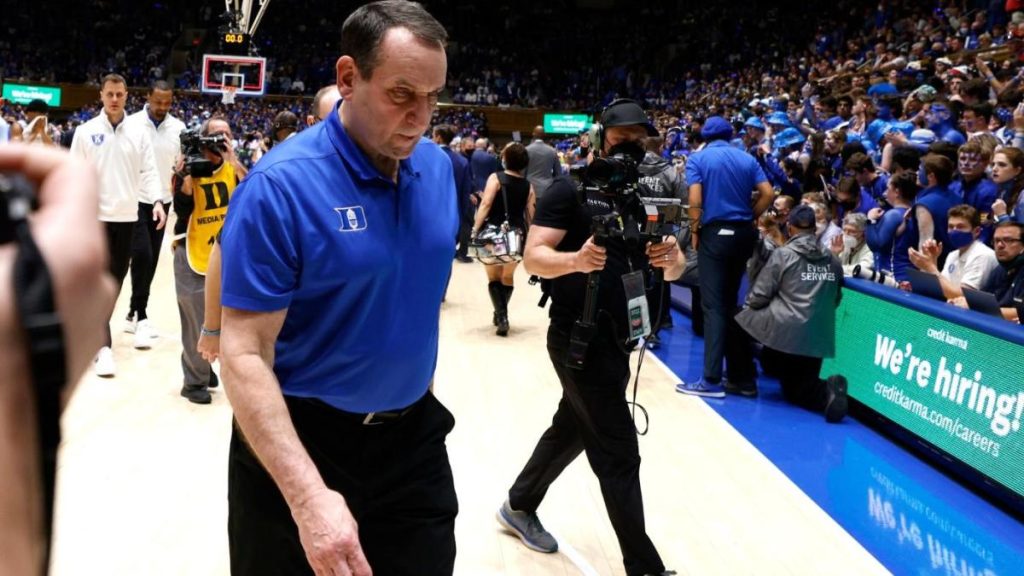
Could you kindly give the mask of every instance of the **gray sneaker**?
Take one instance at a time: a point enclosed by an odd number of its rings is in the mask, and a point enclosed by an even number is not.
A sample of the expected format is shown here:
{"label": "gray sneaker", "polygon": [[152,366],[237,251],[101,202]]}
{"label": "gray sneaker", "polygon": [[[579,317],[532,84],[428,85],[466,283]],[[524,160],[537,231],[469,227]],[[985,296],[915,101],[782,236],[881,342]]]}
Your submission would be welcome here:
{"label": "gray sneaker", "polygon": [[511,508],[507,499],[497,513],[497,520],[505,528],[518,536],[527,547],[538,552],[553,553],[558,550],[558,545],[555,539],[543,526],[535,513],[516,511]]}

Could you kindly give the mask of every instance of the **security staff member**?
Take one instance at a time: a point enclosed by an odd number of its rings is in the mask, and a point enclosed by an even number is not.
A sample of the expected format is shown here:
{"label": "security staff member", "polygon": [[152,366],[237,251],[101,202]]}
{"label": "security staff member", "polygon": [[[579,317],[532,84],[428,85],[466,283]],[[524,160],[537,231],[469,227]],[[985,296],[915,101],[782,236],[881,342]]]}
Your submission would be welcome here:
{"label": "security staff member", "polygon": [[[620,545],[627,575],[661,574],[666,568],[646,532],[639,476],[640,460],[635,428],[624,397],[629,375],[627,303],[622,277],[632,270],[645,270],[649,265],[664,271],[665,279],[672,280],[681,276],[685,260],[674,238],[631,252],[621,238],[608,238],[605,246],[597,246],[591,232],[592,217],[612,213],[613,207],[608,198],[591,191],[581,204],[574,183],[566,177],[557,177],[540,202],[526,242],[524,262],[529,273],[552,279],[550,323],[547,341],[549,354],[564,391],[550,428],[542,436],[528,462],[509,491],[509,498],[498,511],[498,521],[535,551],[556,552],[558,543],[543,527],[535,514],[551,483],[584,450],[593,471],[598,476],[608,513]],[[603,154],[623,152],[633,154],[638,163],[643,157],[642,139],[657,134],[639,105],[629,99],[612,102],[601,115],[601,142],[594,142],[595,150]],[[581,318],[585,296],[587,273],[600,272],[598,330],[589,343],[582,370],[565,366],[574,323]]]}
{"label": "security staff member", "polygon": [[[771,204],[774,198],[772,189],[763,171],[753,157],[730,146],[732,127],[725,119],[714,115],[702,126],[701,135],[708,143],[703,150],[691,156],[686,166],[686,179],[689,190],[690,223],[696,227],[692,236],[693,246],[698,249],[700,271],[699,278],[704,316],[704,355],[703,378],[677,385],[678,392],[709,397],[724,397],[727,391],[750,395],[756,395],[755,370],[749,346],[742,346],[743,336],[734,320],[741,280],[757,239],[757,231],[753,224]],[[722,385],[722,362],[728,353],[729,387]],[[751,194],[756,188],[757,197],[752,206]]]}
{"label": "security staff member", "polygon": [[458,221],[452,164],[436,144],[423,139],[446,79],[445,29],[417,2],[386,0],[360,6],[343,24],[336,78],[343,100],[330,117],[269,152],[239,188],[222,235],[223,266],[221,359],[224,379],[236,420],[229,456],[229,537],[232,574],[304,574],[383,574],[450,575],[454,569],[456,494],[444,440],[455,420],[429,390],[437,358],[441,298],[451,266]]}
{"label": "security staff member", "polygon": [[196,349],[196,343],[203,332],[205,301],[204,284],[212,248],[224,222],[230,199],[239,181],[245,176],[246,172],[234,153],[232,132],[227,122],[221,118],[210,118],[202,128],[203,136],[223,136],[225,141],[219,151],[203,149],[204,156],[214,164],[215,168],[211,176],[186,176],[175,200],[175,211],[178,217],[175,227],[175,239],[173,250],[175,286],[180,319],[183,350],[181,358],[184,380],[180,394],[191,402],[199,404],[209,404],[212,399],[208,389],[218,385],[217,378],[209,363]]}

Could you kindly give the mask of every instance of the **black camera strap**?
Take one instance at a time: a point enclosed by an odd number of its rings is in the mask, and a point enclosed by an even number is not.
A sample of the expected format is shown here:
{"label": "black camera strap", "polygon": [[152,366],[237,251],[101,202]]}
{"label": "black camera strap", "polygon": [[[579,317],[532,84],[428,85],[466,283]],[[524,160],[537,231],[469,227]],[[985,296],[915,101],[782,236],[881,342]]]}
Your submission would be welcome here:
{"label": "black camera strap", "polygon": [[67,369],[65,355],[65,340],[60,317],[56,310],[52,279],[43,256],[33,238],[27,219],[21,218],[13,222],[18,249],[13,274],[16,308],[25,332],[31,378],[34,385],[37,428],[40,446],[41,468],[44,491],[43,525],[46,536],[45,554],[43,574],[48,572],[53,521],[57,451],[60,441],[60,394],[67,380]]}

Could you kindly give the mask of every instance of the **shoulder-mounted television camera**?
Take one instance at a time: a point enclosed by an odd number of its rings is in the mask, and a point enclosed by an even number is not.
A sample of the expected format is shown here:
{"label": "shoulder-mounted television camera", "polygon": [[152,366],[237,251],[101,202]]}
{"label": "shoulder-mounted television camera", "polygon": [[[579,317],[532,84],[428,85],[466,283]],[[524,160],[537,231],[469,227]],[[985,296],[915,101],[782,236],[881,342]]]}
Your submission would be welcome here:
{"label": "shoulder-mounted television camera", "polygon": [[193,177],[207,177],[212,176],[216,167],[202,152],[206,150],[218,155],[223,155],[227,150],[228,144],[223,133],[206,136],[201,133],[201,128],[197,127],[180,133],[180,140],[181,152],[185,160],[185,172]]}

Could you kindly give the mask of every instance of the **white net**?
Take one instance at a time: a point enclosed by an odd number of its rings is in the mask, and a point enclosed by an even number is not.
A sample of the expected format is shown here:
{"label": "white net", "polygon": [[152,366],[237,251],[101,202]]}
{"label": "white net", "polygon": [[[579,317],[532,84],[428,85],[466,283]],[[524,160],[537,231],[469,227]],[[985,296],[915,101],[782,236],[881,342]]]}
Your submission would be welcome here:
{"label": "white net", "polygon": [[232,86],[225,86],[222,95],[222,103],[226,105],[234,104],[237,88]]}

